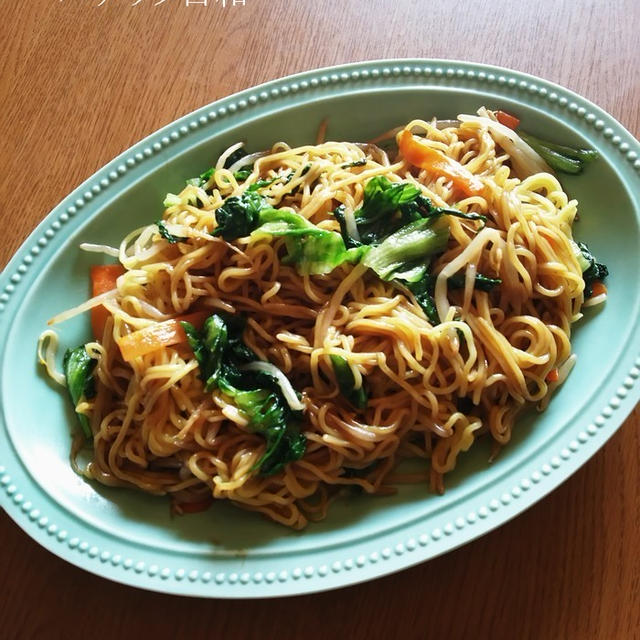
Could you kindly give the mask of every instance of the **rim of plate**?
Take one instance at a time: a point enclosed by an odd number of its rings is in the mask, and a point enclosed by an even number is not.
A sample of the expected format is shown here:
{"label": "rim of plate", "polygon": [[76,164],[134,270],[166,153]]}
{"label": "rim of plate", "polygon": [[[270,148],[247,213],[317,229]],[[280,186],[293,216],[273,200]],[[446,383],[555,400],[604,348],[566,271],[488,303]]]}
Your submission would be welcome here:
{"label": "rim of plate", "polygon": [[[7,435],[5,417],[2,413],[0,465],[0,505],[26,533],[51,552],[81,568],[117,582],[166,593],[223,598],[271,597],[316,592],[354,584],[401,570],[451,550],[494,529],[544,497],[598,451],[640,400],[640,332],[632,330],[616,365],[616,375],[598,393],[599,408],[580,418],[582,424],[572,428],[560,447],[534,455],[535,465],[515,478],[513,472],[507,473],[510,485],[465,513],[457,503],[451,507],[458,515],[442,517],[437,525],[415,522],[395,528],[374,540],[321,551],[313,563],[277,558],[273,567],[247,571],[245,559],[216,560],[226,570],[202,569],[205,559],[145,549],[119,540],[109,543],[101,533],[82,531],[89,526],[46,495],[28,473]],[[124,177],[141,180],[155,155],[166,149],[186,150],[201,130],[246,114],[264,115],[267,105],[275,110],[294,105],[299,97],[330,96],[349,91],[355,92],[391,86],[407,88],[431,87],[491,91],[541,107],[546,107],[599,138],[600,145],[615,153],[617,171],[626,166],[629,178],[640,186],[640,143],[608,113],[572,91],[532,75],[500,67],[461,61],[430,59],[395,59],[358,62],[312,70],[276,79],[218,100],[173,121],[132,146],[86,180],[57,205],[29,236],[0,275],[0,335],[6,336],[10,316],[20,308],[20,293],[29,285],[29,277],[48,257],[51,241],[77,217],[97,215]],[[5,340],[0,347],[0,362],[4,359]],[[638,326],[640,313],[635,309],[634,326]]]}

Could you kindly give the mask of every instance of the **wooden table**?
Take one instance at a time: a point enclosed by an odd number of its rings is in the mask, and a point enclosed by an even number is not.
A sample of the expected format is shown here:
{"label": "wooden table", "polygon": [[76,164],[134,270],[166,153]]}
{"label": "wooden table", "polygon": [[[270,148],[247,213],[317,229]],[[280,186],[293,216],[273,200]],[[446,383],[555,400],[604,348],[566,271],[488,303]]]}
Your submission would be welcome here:
{"label": "wooden table", "polygon": [[[386,57],[441,57],[493,63],[536,74],[575,90],[605,108],[637,137],[640,133],[640,50],[638,43],[640,5],[637,0],[615,1],[540,0],[536,2],[409,0],[282,0],[208,1],[208,7],[183,0],[4,0],[2,7],[0,69],[0,202],[3,242],[0,248],[0,265],[4,265],[35,225],[75,186],[131,144],[182,114],[230,93],[285,74],[336,63]],[[5,638],[109,637],[282,639],[293,638],[640,638],[640,414],[638,409],[595,457],[550,496],[504,527],[446,556],[371,583],[317,595],[262,601],[207,601],[154,594],[108,582],[63,562],[31,541],[2,511],[0,520],[0,635]]]}

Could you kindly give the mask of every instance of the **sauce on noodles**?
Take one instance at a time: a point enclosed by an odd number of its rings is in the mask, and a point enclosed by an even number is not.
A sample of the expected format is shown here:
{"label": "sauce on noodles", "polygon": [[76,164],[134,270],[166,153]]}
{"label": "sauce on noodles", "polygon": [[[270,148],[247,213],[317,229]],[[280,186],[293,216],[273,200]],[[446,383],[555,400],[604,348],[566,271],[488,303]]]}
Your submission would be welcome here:
{"label": "sauce on noodles", "polygon": [[[571,237],[577,208],[550,170],[526,173],[526,156],[514,164],[505,147],[514,144],[515,132],[506,142],[483,120],[496,121],[495,113],[480,109],[480,116],[444,124],[414,120],[379,144],[395,147],[387,153],[377,145],[330,141],[293,148],[281,141],[265,152],[244,156],[239,143],[221,155],[214,169],[191,181],[179,195],[168,195],[162,221],[132,231],[117,248],[86,244],[83,248],[117,257],[120,265],[95,291],[93,300],[53,319],[57,321],[91,308],[96,339],[83,346],[75,370],[81,382],[73,401],[92,439],[92,461],[79,472],[102,483],[170,495],[177,513],[199,511],[221,497],[296,529],[325,516],[331,498],[341,486],[352,485],[372,494],[386,494],[398,480],[429,483],[433,491],[443,492],[445,476],[479,436],[492,439],[496,451],[509,441],[518,413],[529,404],[543,407],[574,364],[569,336],[585,302],[585,272],[593,266]],[[261,374],[269,387],[260,397],[265,411],[278,401],[284,416],[297,420],[288,458],[264,472],[265,456],[283,454],[255,424],[240,398],[219,380],[257,380]],[[245,319],[238,340],[252,352],[249,365],[231,349],[209,364],[210,381],[204,378],[203,319],[211,316]],[[41,340],[40,359],[54,376],[55,334],[47,330]],[[404,458],[423,458],[423,473],[403,477],[393,471]],[[604,299],[603,285],[587,291],[597,303]],[[95,380],[90,394],[82,376]],[[246,220],[236,213],[244,205]]]}

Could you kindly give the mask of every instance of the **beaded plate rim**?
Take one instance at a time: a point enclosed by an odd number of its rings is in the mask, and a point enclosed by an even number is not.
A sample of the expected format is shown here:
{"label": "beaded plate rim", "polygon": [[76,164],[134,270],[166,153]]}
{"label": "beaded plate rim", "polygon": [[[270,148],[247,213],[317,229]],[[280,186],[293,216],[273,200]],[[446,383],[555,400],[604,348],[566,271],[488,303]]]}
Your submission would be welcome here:
{"label": "beaded plate rim", "polygon": [[[75,565],[118,582],[162,592],[185,595],[235,598],[280,596],[314,592],[353,584],[401,570],[464,544],[497,527],[518,514],[549,493],[595,453],[618,428],[640,398],[640,340],[636,339],[627,369],[618,373],[615,382],[607,386],[608,401],[556,450],[537,456],[535,468],[511,482],[511,487],[465,513],[457,505],[451,508],[458,513],[427,529],[416,523],[390,532],[376,540],[349,546],[348,550],[329,548],[308,563],[279,557],[273,566],[247,570],[245,559],[215,560],[222,570],[209,566],[200,558],[174,556],[117,542],[109,545],[99,533],[82,534],[82,523],[49,498],[25,472],[7,436],[2,414],[0,443],[7,443],[0,454],[0,504],[14,521],[45,548]],[[326,89],[361,91],[393,84],[414,89],[432,81],[443,87],[470,89],[489,88],[507,92],[510,97],[522,95],[545,102],[588,128],[616,153],[640,187],[640,143],[616,121],[594,104],[567,89],[531,75],[504,68],[462,61],[405,59],[361,62],[313,70],[278,79],[215,101],[167,125],[126,150],[74,190],[35,229],[0,275],[0,335],[7,332],[7,318],[21,306],[15,294],[23,289],[32,266],[41,263],[50,241],[76,216],[98,214],[110,189],[136,168],[151,162],[155,155],[207,127],[270,104],[283,109],[295,96],[312,96]]]}

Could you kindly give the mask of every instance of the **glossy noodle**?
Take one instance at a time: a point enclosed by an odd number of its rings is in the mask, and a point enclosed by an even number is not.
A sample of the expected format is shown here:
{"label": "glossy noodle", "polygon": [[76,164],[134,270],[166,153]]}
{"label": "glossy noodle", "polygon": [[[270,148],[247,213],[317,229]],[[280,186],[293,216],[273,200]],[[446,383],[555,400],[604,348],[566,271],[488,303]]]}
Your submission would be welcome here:
{"label": "glossy noodle", "polygon": [[[213,173],[168,199],[161,234],[156,223],[131,232],[118,247],[103,250],[117,256],[123,268],[114,288],[87,306],[106,308],[102,333],[84,349],[95,363],[95,395],[79,400],[75,409],[86,416],[93,439],[91,462],[80,472],[107,485],[127,486],[170,497],[178,513],[197,511],[222,498],[296,529],[325,516],[331,498],[347,484],[372,494],[389,493],[398,481],[420,482],[442,493],[446,475],[480,436],[493,440],[495,453],[510,439],[518,414],[529,405],[545,406],[550,392],[572,367],[570,335],[585,300],[585,281],[572,231],[578,202],[569,199],[555,176],[548,172],[516,176],[507,154],[484,124],[472,120],[440,129],[435,121],[414,120],[379,145],[332,141],[292,148],[280,141],[269,150],[229,164],[237,145],[221,156]],[[175,319],[190,317],[198,330],[198,314],[245,318],[242,340],[260,360],[274,365],[273,386],[296,416],[305,451],[270,474],[259,469],[267,444],[233,395],[214,385],[206,390],[201,364]],[[436,208],[447,208],[475,216],[440,215],[437,222],[445,243],[425,259],[434,310],[430,318],[409,276],[381,277],[374,268],[373,250],[361,250],[362,232],[358,217],[369,181],[382,175],[392,184],[411,184]],[[253,232],[230,240],[216,234],[217,214],[230,198],[252,192],[272,209],[297,213],[317,228],[350,238],[356,249],[332,268],[303,268],[292,257],[308,239],[306,230],[295,236]],[[176,335],[148,351],[142,349],[124,358],[122,345],[162,324]],[[422,472],[402,475],[396,467],[405,458],[423,458]],[[358,400],[348,401],[337,372],[349,381]],[[240,369],[245,378],[261,369],[254,364]],[[333,213],[342,204],[343,222]],[[41,357],[52,368],[50,354]]]}

